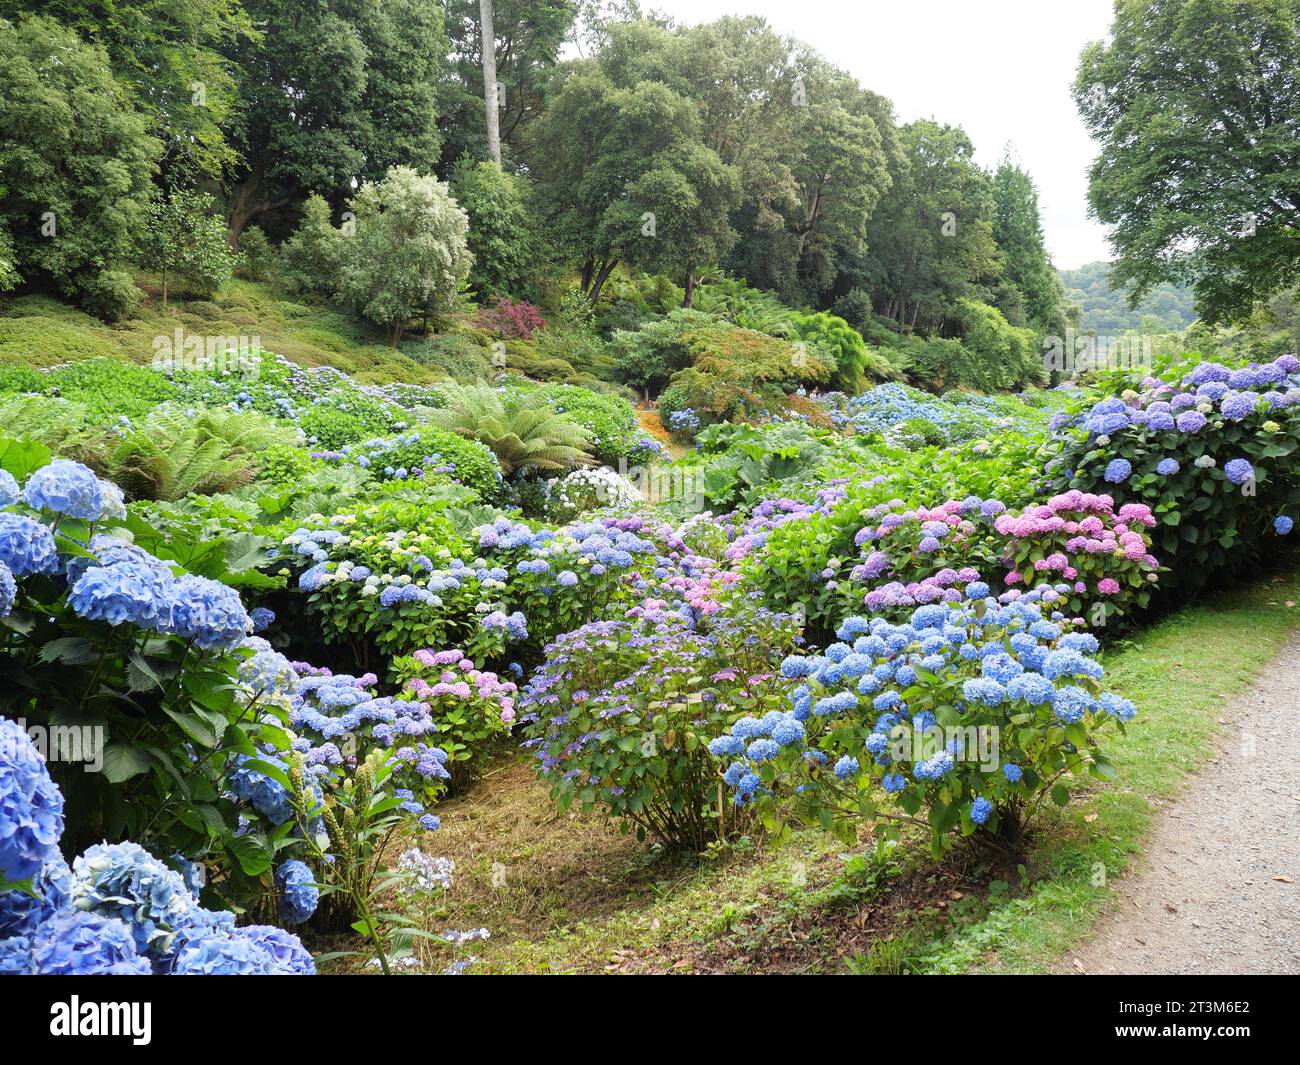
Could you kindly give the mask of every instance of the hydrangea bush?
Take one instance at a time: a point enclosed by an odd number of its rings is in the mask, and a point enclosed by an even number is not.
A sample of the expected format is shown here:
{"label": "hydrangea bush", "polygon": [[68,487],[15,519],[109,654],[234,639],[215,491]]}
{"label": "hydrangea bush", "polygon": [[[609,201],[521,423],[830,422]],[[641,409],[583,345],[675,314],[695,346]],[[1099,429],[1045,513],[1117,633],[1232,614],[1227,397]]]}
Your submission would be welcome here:
{"label": "hydrangea bush", "polygon": [[491,672],[478,669],[474,662],[457,649],[434,650],[425,648],[394,661],[394,669],[406,692],[429,707],[430,718],[435,727],[439,746],[448,756],[447,764],[453,788],[463,786],[477,773],[495,741],[509,734],[516,717],[516,684]]}
{"label": "hydrangea bush", "polygon": [[296,937],[278,927],[259,925],[236,927],[234,913],[209,911],[200,905],[195,885],[133,842],[92,845],[68,866],[58,848],[63,822],[63,800],[38,750],[16,722],[0,717],[0,975],[314,975],[313,958]]}
{"label": "hydrangea bush", "polygon": [[784,706],[740,719],[709,744],[736,802],[755,809],[773,828],[790,819],[825,826],[851,842],[863,818],[887,833],[899,822],[919,821],[928,827],[936,855],[952,844],[954,834],[968,836],[980,830],[1013,840],[1045,794],[1064,805],[1073,785],[1089,775],[1109,776],[1108,760],[1098,745],[1100,732],[1134,717],[1133,704],[1101,689],[1096,639],[1062,610],[1068,586],[990,596],[987,584],[975,580],[966,586],[961,602],[921,605],[902,625],[854,615],[837,630],[838,640],[818,655],[791,656],[782,663],[781,674],[796,685]]}
{"label": "hydrangea bush", "polygon": [[[253,744],[268,727],[250,708],[251,696],[236,681],[239,662],[248,652],[241,646],[253,626],[237,592],[217,581],[187,574],[115,534],[118,496],[83,465],[48,458],[38,447],[8,447],[2,455],[9,472],[0,493],[0,604],[0,711],[46,729],[49,741],[75,745],[52,763],[69,802],[70,844],[143,835],[149,843],[186,853],[213,840],[218,848],[232,844],[238,827],[217,810],[223,770],[230,752]],[[85,773],[85,762],[102,761],[102,773]],[[19,497],[12,489],[20,480],[25,482]]]}
{"label": "hydrangea bush", "polygon": [[650,835],[670,845],[697,850],[742,828],[748,819],[725,802],[705,744],[716,730],[743,715],[765,713],[783,700],[785,686],[776,669],[782,656],[797,638],[797,620],[758,608],[709,609],[712,599],[697,606],[651,598],[619,620],[594,622],[562,636],[547,648],[546,661],[524,687],[521,709],[539,768],[561,810],[576,802],[583,808],[603,807],[642,837]]}
{"label": "hydrangea bush", "polygon": [[1112,496],[1119,504],[1146,504],[1156,520],[1153,551],[1170,570],[1162,583],[1187,596],[1219,571],[1255,560],[1300,514],[1300,474],[1295,455],[1300,444],[1300,357],[1284,355],[1271,362],[1234,368],[1211,361],[1175,364],[1162,377],[1146,377],[1120,393],[1057,415],[1052,424],[1058,436],[1043,453],[1056,487]]}

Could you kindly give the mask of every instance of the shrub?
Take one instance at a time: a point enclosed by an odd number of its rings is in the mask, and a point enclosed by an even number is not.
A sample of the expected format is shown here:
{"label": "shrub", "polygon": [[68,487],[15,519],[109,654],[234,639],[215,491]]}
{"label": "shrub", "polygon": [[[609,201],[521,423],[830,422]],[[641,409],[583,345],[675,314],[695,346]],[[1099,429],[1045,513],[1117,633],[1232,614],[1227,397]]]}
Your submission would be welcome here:
{"label": "shrub", "polygon": [[662,601],[649,600],[626,620],[598,622],[565,634],[547,648],[547,660],[524,688],[522,707],[542,779],[551,781],[551,793],[562,811],[575,802],[585,809],[601,806],[641,837],[650,835],[672,846],[700,850],[712,840],[737,833],[748,821],[722,800],[721,789],[705,745],[712,734],[745,714],[764,715],[782,702],[785,687],[776,674],[779,658],[798,631],[792,618],[754,609],[733,615],[715,614],[697,629],[678,613],[669,612]]}
{"label": "shrub", "polygon": [[561,479],[547,483],[547,518],[562,524],[573,521],[601,508],[626,509],[643,504],[644,500],[637,488],[611,469],[577,470]]}
{"label": "shrub", "polygon": [[860,334],[842,318],[826,312],[807,314],[792,311],[788,316],[792,337],[807,344],[813,351],[827,357],[834,368],[832,382],[854,392],[867,376],[880,380],[893,376],[893,369],[885,358],[869,349]]}
{"label": "shrub", "polygon": [[[272,278],[276,272],[279,260],[278,253],[267,237],[263,229],[257,226],[248,226],[240,233],[239,248],[235,269],[239,276],[249,280],[263,282]],[[250,319],[254,324],[257,319]]]}
{"label": "shrub", "polygon": [[823,655],[788,658],[780,667],[784,677],[803,682],[791,693],[787,710],[745,718],[710,743],[710,750],[727,765],[723,776],[736,798],[774,825],[789,818],[830,828],[848,843],[856,838],[856,820],[872,822],[878,834],[897,836],[896,824],[919,823],[929,832],[936,857],[953,844],[953,835],[997,834],[1014,845],[1025,822],[1047,795],[1062,806],[1086,776],[1110,777],[1109,761],[1097,745],[1100,732],[1135,716],[1132,703],[1100,689],[1101,667],[1090,656],[1098,641],[1062,615],[1053,589],[1008,594],[1002,604],[987,595],[988,585],[971,581],[963,602],[922,606],[902,625],[851,616]]}
{"label": "shrub", "polygon": [[1047,468],[1056,487],[1108,494],[1121,503],[1138,502],[1150,507],[1157,521],[1153,549],[1170,570],[1163,584],[1180,596],[1192,594],[1215,575],[1250,563],[1277,534],[1277,518],[1300,516],[1300,484],[1295,457],[1300,441],[1300,359],[1287,354],[1270,363],[1234,369],[1212,361],[1170,368],[1168,381],[1146,378],[1140,391],[1129,389],[1053,421],[1058,433]]}
{"label": "shrub", "polygon": [[525,301],[515,302],[505,297],[497,297],[491,307],[479,310],[476,321],[480,328],[487,329],[505,339],[531,340],[534,333],[546,329],[546,321],[537,308]]}
{"label": "shrub", "polygon": [[596,393],[587,388],[552,383],[540,389],[539,393],[553,409],[567,415],[589,432],[592,455],[600,462],[617,467],[621,460],[628,465],[636,465],[644,462],[658,453],[661,447],[640,428],[634,407],[624,397],[608,393]]}
{"label": "shrub", "polygon": [[417,343],[405,342],[402,351],[421,364],[441,367],[455,380],[467,382],[491,380],[499,370],[493,365],[491,351],[472,337],[458,333],[451,333],[426,339]]}
{"label": "shrub", "polygon": [[491,451],[483,445],[450,432],[430,426],[422,426],[398,435],[371,439],[355,445],[346,445],[339,451],[314,451],[311,456],[328,462],[354,466],[367,470],[375,478],[401,481],[443,477],[453,480],[473,490],[482,498],[491,498],[499,493],[501,471]]}
{"label": "shrub", "polygon": [[440,748],[446,752],[451,787],[460,788],[479,773],[494,741],[508,734],[515,719],[514,683],[501,680],[496,673],[479,670],[473,661],[456,649],[434,650],[425,648],[393,662],[393,671],[406,693],[429,707],[429,716],[435,727]]}

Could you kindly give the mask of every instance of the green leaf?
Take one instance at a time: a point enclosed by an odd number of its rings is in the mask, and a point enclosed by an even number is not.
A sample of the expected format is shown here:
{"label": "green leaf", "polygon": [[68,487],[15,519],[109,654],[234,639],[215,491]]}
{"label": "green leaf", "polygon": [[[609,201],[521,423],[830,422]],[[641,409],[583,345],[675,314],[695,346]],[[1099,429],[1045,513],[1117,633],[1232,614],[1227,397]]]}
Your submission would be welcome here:
{"label": "green leaf", "polygon": [[129,744],[110,744],[105,749],[103,761],[103,772],[106,780],[112,784],[117,784],[148,771],[152,763],[147,753],[140,747]]}

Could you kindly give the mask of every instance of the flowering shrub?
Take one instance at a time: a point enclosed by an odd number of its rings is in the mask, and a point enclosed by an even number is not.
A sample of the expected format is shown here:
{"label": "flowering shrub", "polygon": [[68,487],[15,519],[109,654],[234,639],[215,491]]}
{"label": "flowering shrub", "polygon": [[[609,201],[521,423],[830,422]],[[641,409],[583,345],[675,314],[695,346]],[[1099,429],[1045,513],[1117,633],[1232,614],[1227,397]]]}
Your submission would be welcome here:
{"label": "flowering shrub", "polygon": [[575,520],[601,508],[624,509],[638,506],[645,501],[636,487],[611,469],[577,470],[556,481],[548,482],[548,515],[551,520],[563,523]]}
{"label": "flowering shrub", "polygon": [[431,427],[419,427],[394,436],[375,438],[355,444],[345,444],[339,451],[313,451],[310,457],[334,464],[349,465],[365,469],[380,480],[420,480],[438,477],[454,480],[477,492],[483,498],[491,498],[499,491],[502,475],[495,457],[487,447],[451,432]]}
{"label": "flowering shrub", "polygon": [[632,583],[655,565],[657,545],[637,533],[648,525],[642,518],[610,519],[539,530],[504,517],[475,529],[476,548],[456,535],[448,520],[427,508],[391,503],[308,522],[284,539],[292,565],[307,566],[295,583],[308,597],[309,611],[318,615],[325,640],[351,645],[359,665],[369,662],[369,646],[391,658],[424,647],[459,646],[481,661],[517,654],[520,645],[532,648],[632,597]]}
{"label": "flowering shrub", "polygon": [[1057,436],[1046,467],[1058,487],[1111,495],[1119,503],[1145,503],[1155,518],[1154,550],[1170,570],[1164,583],[1186,595],[1219,571],[1251,559],[1277,534],[1276,518],[1300,515],[1300,483],[1295,458],[1300,442],[1300,358],[1286,354],[1270,363],[1233,368],[1213,362],[1174,366],[1165,379],[1143,378],[1140,390],[1131,389],[1053,419]]}
{"label": "flowering shrub", "polygon": [[993,600],[985,583],[968,583],[963,601],[919,606],[905,624],[850,616],[837,631],[838,640],[818,656],[793,656],[782,662],[781,675],[799,683],[784,708],[742,718],[710,743],[710,751],[725,763],[724,778],[739,803],[754,807],[773,823],[789,816],[835,828],[849,841],[857,817],[883,822],[916,820],[923,810],[936,855],[951,844],[951,832],[969,835],[981,828],[1012,838],[1046,792],[1060,805],[1068,801],[1070,782],[1090,773],[1105,776],[1110,771],[1096,738],[1102,727],[1134,716],[1133,704],[1100,689],[1101,667],[1090,656],[1098,641],[1062,612],[1063,594],[1050,586]]}
{"label": "flowering shrub", "polygon": [[1151,553],[1147,530],[1157,523],[1148,506],[1142,503],[1128,503],[1115,512],[1113,497],[1072,490],[1017,515],[1003,514],[994,519],[997,532],[1010,538],[1002,557],[1012,568],[1003,579],[1009,585],[1031,588],[1065,578],[1069,611],[1080,615],[1087,608],[1092,625],[1103,625],[1112,616],[1147,606],[1157,576],[1158,562]]}
{"label": "flowering shrub", "polygon": [[635,828],[639,838],[649,834],[673,846],[701,849],[711,840],[734,833],[746,820],[727,809],[705,746],[710,736],[740,715],[765,712],[783,699],[785,686],[776,670],[781,656],[798,636],[795,619],[750,606],[742,610],[697,612],[687,602],[672,611],[666,599],[651,599],[630,611],[624,620],[595,622],[563,635],[547,648],[547,657],[524,689],[522,705],[530,739],[524,745],[536,751],[541,776],[551,782],[551,793],[563,810],[576,801],[584,808],[600,806]]}
{"label": "flowering shrub", "polygon": [[315,974],[314,961],[296,937],[278,928],[257,925],[235,928],[234,915],[202,909],[193,885],[134,843],[92,845],[69,866],[57,849],[63,826],[63,800],[34,744],[15,722],[0,717],[0,965],[0,975]]}
{"label": "flowering shrub", "polygon": [[[0,711],[30,723],[61,728],[46,734],[76,738],[76,749],[52,764],[69,800],[70,844],[78,846],[97,839],[136,836],[169,852],[235,846],[236,825],[212,809],[206,819],[193,805],[216,803],[228,754],[261,738],[269,726],[249,711],[250,695],[235,680],[251,621],[235,591],[215,581],[186,573],[103,529],[115,525],[115,492],[83,466],[64,461],[49,462],[38,446],[10,446],[2,455],[9,472],[0,489],[0,603]],[[85,762],[102,760],[102,773],[85,773]],[[14,485],[26,479],[19,502]]]}
{"label": "flowering shrub", "polygon": [[429,707],[429,714],[436,731],[440,748],[447,753],[452,786],[461,786],[480,768],[484,755],[493,741],[509,732],[515,719],[515,683],[501,679],[496,673],[479,670],[473,661],[456,649],[440,650],[423,649],[394,661],[394,670],[405,691]]}

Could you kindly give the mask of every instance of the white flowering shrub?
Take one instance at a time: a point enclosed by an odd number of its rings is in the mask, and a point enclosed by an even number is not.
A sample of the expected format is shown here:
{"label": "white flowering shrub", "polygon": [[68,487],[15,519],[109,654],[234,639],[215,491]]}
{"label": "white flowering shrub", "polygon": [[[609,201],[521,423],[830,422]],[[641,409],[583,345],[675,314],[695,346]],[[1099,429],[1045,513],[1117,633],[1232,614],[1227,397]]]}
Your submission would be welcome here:
{"label": "white flowering shrub", "polygon": [[558,480],[550,482],[548,500],[548,515],[551,520],[562,522],[573,521],[585,514],[601,508],[629,508],[643,503],[643,498],[635,486],[610,468],[577,470]]}

